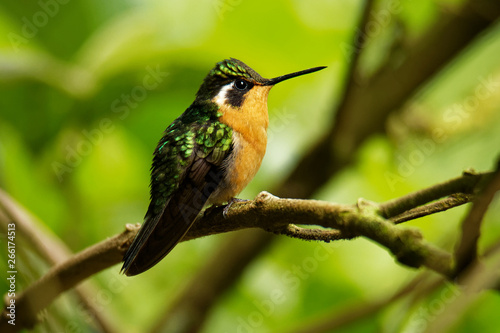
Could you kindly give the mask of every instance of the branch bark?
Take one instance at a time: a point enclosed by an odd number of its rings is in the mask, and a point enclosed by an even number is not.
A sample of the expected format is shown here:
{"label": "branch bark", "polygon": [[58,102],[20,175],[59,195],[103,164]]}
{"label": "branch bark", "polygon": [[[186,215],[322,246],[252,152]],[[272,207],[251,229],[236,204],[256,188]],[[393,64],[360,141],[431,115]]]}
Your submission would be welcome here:
{"label": "branch bark", "polygon": [[477,174],[471,170],[463,173],[462,176],[409,194],[399,198],[391,200],[380,205],[381,215],[390,218],[397,216],[414,208],[439,199],[448,196],[456,194],[474,195],[478,189],[482,188],[482,184],[478,183],[484,182],[491,178],[492,173],[486,173],[482,175],[485,177],[477,177]]}
{"label": "branch bark", "polygon": [[462,237],[456,249],[455,254],[456,265],[455,270],[455,276],[459,275],[465,268],[478,259],[477,250],[477,244],[480,234],[480,227],[486,212],[495,195],[500,189],[500,164],[499,167],[495,173],[490,177],[491,181],[478,196],[474,202],[467,216],[462,223]]}
{"label": "branch bark", "polygon": [[[452,258],[450,254],[425,241],[418,230],[411,228],[401,228],[390,221],[390,212],[385,218],[379,214],[386,203],[381,205],[363,200],[354,205],[338,204],[315,200],[281,199],[263,191],[252,201],[232,204],[224,218],[223,207],[212,208],[198,220],[183,239],[185,241],[210,235],[249,228],[259,228],[269,232],[288,235],[293,231],[295,237],[310,240],[310,232],[305,233],[302,228],[296,228],[290,224],[313,225],[337,230],[350,237],[363,236],[376,242],[390,250],[399,262],[411,267],[425,266],[449,278],[453,276]],[[0,329],[4,332],[14,332],[25,327],[32,327],[36,322],[36,314],[47,306],[59,295],[97,272],[121,262],[124,253],[139,229],[139,225],[127,225],[126,230],[120,234],[84,250],[60,265],[55,266],[37,282],[30,286],[16,298],[17,326],[7,325],[6,308],[0,320]],[[339,234],[331,230],[320,230],[313,233],[321,236],[316,238],[327,242],[339,239]],[[484,179],[490,177],[491,173],[485,173],[456,178],[468,183],[470,177],[476,178],[475,185],[482,184]],[[450,182],[444,182],[440,187],[447,188]],[[401,204],[412,209],[410,204],[402,202]],[[407,198],[410,202],[414,196],[408,194]],[[430,188],[438,189],[440,184]]]}

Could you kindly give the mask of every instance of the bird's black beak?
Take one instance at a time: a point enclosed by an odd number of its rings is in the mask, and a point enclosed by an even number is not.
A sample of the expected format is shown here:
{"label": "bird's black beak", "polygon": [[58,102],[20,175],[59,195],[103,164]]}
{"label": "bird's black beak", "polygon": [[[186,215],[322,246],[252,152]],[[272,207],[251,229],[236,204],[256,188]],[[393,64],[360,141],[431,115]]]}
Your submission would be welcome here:
{"label": "bird's black beak", "polygon": [[271,86],[288,79],[307,74],[315,72],[323,69],[327,67],[326,66],[322,66],[320,67],[316,67],[296,72],[284,75],[274,78],[267,80],[264,84],[264,85],[269,86]]}

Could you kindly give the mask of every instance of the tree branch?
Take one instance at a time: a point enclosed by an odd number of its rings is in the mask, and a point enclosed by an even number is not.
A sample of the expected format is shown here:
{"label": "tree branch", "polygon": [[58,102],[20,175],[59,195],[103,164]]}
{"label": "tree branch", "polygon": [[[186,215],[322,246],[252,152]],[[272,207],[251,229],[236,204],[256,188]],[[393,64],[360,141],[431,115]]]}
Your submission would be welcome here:
{"label": "tree branch", "polygon": [[[399,212],[399,210],[384,210],[380,207],[391,207],[391,202],[379,205],[362,199],[355,205],[336,204],[318,200],[281,199],[263,191],[253,201],[234,203],[224,218],[223,207],[217,207],[208,211],[196,222],[183,239],[185,241],[210,235],[249,228],[258,228],[271,232],[308,240],[312,239],[330,241],[361,236],[368,238],[389,249],[401,263],[411,267],[425,266],[449,278],[453,275],[452,258],[450,254],[425,241],[419,231],[413,228],[400,228],[391,221],[381,216],[380,211],[385,214]],[[37,282],[30,286],[16,298],[17,324],[14,328],[6,323],[6,315],[5,308],[0,323],[0,329],[20,329],[24,327],[32,327],[36,321],[36,314],[54,300],[58,295],[99,271],[121,262],[124,253],[139,229],[139,225],[127,225],[126,230],[120,234],[97,244],[77,254],[65,262],[55,266]],[[474,187],[483,182],[480,181],[490,173],[470,175],[430,187],[441,193],[438,187],[449,188],[449,184],[461,181],[468,185],[471,178],[476,178]],[[419,191],[404,197],[409,201],[399,200],[399,206],[413,208],[411,202],[415,205],[415,193],[421,193],[426,191]],[[306,229],[297,227],[292,224],[320,226],[336,230]],[[457,186],[457,190],[462,190],[464,186]],[[473,187],[470,192],[478,190]]]}
{"label": "tree branch", "polygon": [[448,210],[449,209],[459,206],[472,201],[474,198],[474,196],[470,194],[454,194],[450,196],[429,204],[414,208],[395,216],[390,218],[393,223],[398,224],[425,216]]}
{"label": "tree branch", "polygon": [[[281,196],[292,197],[310,197],[313,192],[327,182],[335,172],[339,171],[351,162],[362,143],[373,134],[384,131],[386,120],[391,113],[397,110],[415,94],[422,85],[429,81],[479,35],[500,17],[500,9],[496,0],[481,0],[481,6],[476,5],[477,0],[468,0],[459,11],[444,11],[439,14],[434,25],[417,41],[412,43],[413,47],[407,51],[402,62],[396,66],[391,56],[383,66],[363,85],[353,84],[342,108],[338,110],[332,130],[310,150],[286,180],[283,189],[276,193]],[[488,16],[484,16],[475,9],[484,8],[489,5]]]}
{"label": "tree branch", "polygon": [[344,80],[342,96],[339,99],[340,102],[337,107],[338,113],[342,113],[349,98],[348,98],[355,85],[356,79],[359,74],[359,60],[363,49],[365,48],[366,38],[369,34],[367,30],[367,25],[370,21],[370,15],[372,12],[374,1],[372,0],[366,0],[361,12],[359,22],[356,26],[360,28],[355,30],[351,42],[353,51],[350,58],[346,60],[349,60],[348,66]]}
{"label": "tree branch", "polygon": [[[124,251],[123,244],[130,242],[138,231],[138,227],[127,227],[127,229],[122,233],[88,248],[59,264],[54,266],[43,276],[37,281],[25,289],[22,293],[18,294],[15,300],[16,308],[16,325],[14,326],[7,324],[7,312],[5,308],[0,319],[0,331],[5,332],[16,332],[24,328],[31,328],[37,323],[37,314],[51,303],[58,296],[63,292],[74,287],[81,282],[94,274],[114,265],[122,261]],[[5,303],[9,302],[9,299],[5,298]]]}
{"label": "tree branch", "polygon": [[[5,229],[6,234],[7,224],[15,220],[16,228],[16,237],[24,239],[26,244],[30,247],[48,263],[51,265],[55,265],[70,259],[73,255],[69,248],[56,236],[49,230],[43,227],[43,224],[38,221],[3,191],[0,188],[0,213],[4,212],[5,216],[0,214],[0,230]],[[95,321],[95,324],[102,332],[107,333],[117,332],[118,330],[106,313],[98,310],[93,301],[94,297],[97,291],[94,285],[90,281],[86,281],[87,283],[82,285],[76,286],[75,291],[79,299],[89,313],[89,317]]]}
{"label": "tree branch", "polygon": [[500,270],[500,247],[494,247],[489,251],[488,255],[483,258],[486,263],[475,261],[470,264],[464,272],[463,276],[461,276],[460,283],[466,286],[462,289],[462,293],[452,300],[450,304],[445,307],[440,315],[435,317],[433,321],[427,326],[424,332],[428,333],[435,332],[449,332],[451,327],[462,318],[463,314],[481,295],[480,291],[492,288],[498,288],[499,283],[498,274]]}
{"label": "tree branch", "polygon": [[381,215],[387,218],[391,218],[432,201],[448,196],[458,194],[473,194],[482,187],[477,185],[481,182],[487,181],[491,177],[492,173],[477,174],[473,171],[467,171],[460,177],[417,191],[396,199],[387,202],[380,205]]}
{"label": "tree branch", "polygon": [[340,309],[337,307],[333,309],[322,318],[317,319],[313,322],[298,328],[291,329],[288,333],[312,333],[333,332],[342,329],[351,324],[356,323],[380,311],[385,308],[390,304],[412,294],[419,298],[436,289],[442,284],[444,278],[439,278],[431,281],[427,281],[427,274],[423,273],[418,275],[395,293],[384,298],[367,303],[365,302]]}
{"label": "tree branch", "polygon": [[462,236],[455,252],[455,262],[456,260],[455,274],[458,275],[469,265],[473,262],[477,260],[477,244],[480,234],[480,227],[486,212],[497,191],[500,191],[500,163],[497,170],[490,178],[491,180],[481,193],[476,198],[467,216],[462,223]]}

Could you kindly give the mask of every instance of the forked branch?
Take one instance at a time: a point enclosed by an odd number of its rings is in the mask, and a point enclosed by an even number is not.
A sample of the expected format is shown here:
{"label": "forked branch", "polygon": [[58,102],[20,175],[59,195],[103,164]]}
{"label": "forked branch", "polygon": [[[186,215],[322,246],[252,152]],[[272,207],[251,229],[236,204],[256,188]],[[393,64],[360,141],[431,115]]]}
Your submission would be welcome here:
{"label": "forked branch", "polygon": [[[253,201],[234,203],[224,216],[222,206],[210,209],[195,223],[183,240],[185,241],[215,234],[250,228],[258,228],[271,232],[305,240],[318,240],[328,242],[343,239],[349,239],[360,236],[368,238],[387,248],[400,263],[416,268],[424,266],[450,279],[454,273],[451,254],[425,241],[417,229],[399,227],[394,221],[401,222],[442,211],[470,201],[491,177],[491,173],[476,174],[468,172],[460,177],[451,180],[382,204],[378,204],[361,199],[354,205],[339,204],[316,200],[282,199],[265,192],[260,193]],[[5,310],[0,321],[1,332],[17,331],[23,328],[32,327],[37,321],[37,314],[54,300],[58,295],[98,272],[121,262],[123,254],[132,241],[140,225],[127,225],[126,230],[120,234],[92,246],[75,255],[62,264],[54,266],[46,275],[22,292],[16,299],[17,316],[16,326],[7,325]],[[295,226],[321,226],[325,229],[313,229]]]}

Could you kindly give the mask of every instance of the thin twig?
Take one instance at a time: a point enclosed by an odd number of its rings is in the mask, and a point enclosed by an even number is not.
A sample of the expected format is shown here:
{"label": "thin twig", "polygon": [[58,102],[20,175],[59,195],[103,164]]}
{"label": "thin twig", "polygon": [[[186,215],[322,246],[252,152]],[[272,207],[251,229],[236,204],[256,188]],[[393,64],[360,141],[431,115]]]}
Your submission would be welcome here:
{"label": "thin twig", "polygon": [[492,175],[490,182],[477,197],[474,202],[469,213],[462,223],[462,228],[461,239],[455,251],[456,270],[455,272],[457,275],[470,264],[476,260],[477,260],[477,244],[480,234],[480,227],[486,212],[497,191],[500,191],[500,168]]}
{"label": "thin twig", "polygon": [[473,194],[481,188],[476,185],[481,182],[485,182],[493,173],[483,173],[477,174],[474,172],[464,172],[462,176],[450,180],[409,194],[382,204],[380,206],[382,216],[389,218],[393,217],[408,211],[414,208],[450,195],[459,194]]}
{"label": "thin twig", "polygon": [[472,201],[474,197],[473,195],[461,194],[455,194],[451,196],[423,206],[417,207],[409,210],[396,216],[390,218],[389,220],[397,224],[416,219],[425,216],[445,211],[449,209],[463,205]]}

